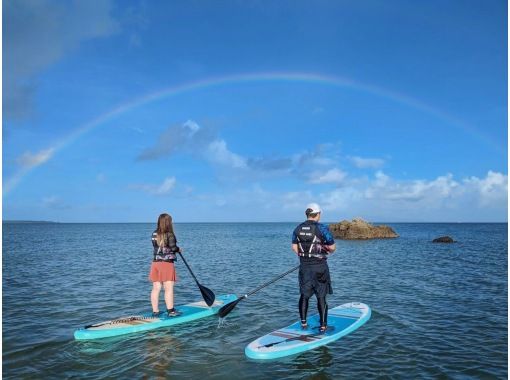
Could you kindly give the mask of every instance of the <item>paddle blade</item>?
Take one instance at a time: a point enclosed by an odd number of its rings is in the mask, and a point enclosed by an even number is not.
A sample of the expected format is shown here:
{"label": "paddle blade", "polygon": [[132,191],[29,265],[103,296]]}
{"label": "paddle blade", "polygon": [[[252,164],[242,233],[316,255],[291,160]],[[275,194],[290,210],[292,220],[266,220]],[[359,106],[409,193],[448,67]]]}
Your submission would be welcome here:
{"label": "paddle blade", "polygon": [[236,300],[225,305],[219,309],[218,313],[220,318],[223,318],[230,313],[243,298],[244,297],[241,297]]}
{"label": "paddle blade", "polygon": [[213,305],[213,304],[215,300],[215,295],[213,291],[201,285],[199,285],[199,288],[201,292],[203,298],[206,304],[209,306]]}

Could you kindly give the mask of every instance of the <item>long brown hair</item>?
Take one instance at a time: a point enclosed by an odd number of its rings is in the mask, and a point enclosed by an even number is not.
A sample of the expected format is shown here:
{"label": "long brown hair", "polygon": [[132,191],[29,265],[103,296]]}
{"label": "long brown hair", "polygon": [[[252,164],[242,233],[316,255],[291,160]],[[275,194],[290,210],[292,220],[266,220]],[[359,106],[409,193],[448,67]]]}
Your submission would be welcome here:
{"label": "long brown hair", "polygon": [[157,228],[156,233],[157,231],[157,238],[158,246],[163,247],[165,246],[166,241],[166,237],[170,232],[170,234],[174,234],[172,223],[172,218],[169,214],[163,213],[158,217]]}

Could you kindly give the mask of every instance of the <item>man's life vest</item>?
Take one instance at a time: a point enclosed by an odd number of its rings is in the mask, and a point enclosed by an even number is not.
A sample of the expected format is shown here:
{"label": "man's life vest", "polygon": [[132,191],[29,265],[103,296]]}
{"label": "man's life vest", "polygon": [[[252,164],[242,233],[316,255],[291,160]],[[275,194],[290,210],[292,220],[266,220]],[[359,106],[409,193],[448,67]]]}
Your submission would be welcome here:
{"label": "man's life vest", "polygon": [[304,257],[318,257],[322,258],[327,257],[328,252],[322,247],[323,237],[316,223],[307,221],[298,226],[296,231],[296,235],[298,243],[298,255]]}

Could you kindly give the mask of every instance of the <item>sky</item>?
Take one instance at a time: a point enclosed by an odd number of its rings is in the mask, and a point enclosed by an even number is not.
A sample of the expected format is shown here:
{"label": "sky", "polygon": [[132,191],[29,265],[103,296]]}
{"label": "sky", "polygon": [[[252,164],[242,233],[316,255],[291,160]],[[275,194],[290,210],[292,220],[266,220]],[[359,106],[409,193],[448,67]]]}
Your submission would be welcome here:
{"label": "sky", "polygon": [[316,201],[323,208],[323,221],[332,222],[359,217],[375,222],[507,222],[508,175],[507,158],[507,3],[503,1],[311,1],[80,1],[19,0],[3,1],[3,220],[43,220],[63,222],[155,222],[160,213],[169,212],[176,222],[260,222],[301,221],[307,204]]}

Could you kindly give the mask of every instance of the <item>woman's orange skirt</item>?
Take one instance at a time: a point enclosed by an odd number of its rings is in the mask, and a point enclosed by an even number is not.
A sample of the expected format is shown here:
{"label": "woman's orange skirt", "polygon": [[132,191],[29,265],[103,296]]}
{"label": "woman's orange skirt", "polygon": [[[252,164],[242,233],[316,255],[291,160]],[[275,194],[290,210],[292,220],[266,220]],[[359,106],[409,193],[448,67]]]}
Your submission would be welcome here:
{"label": "woman's orange skirt", "polygon": [[149,277],[150,282],[156,282],[177,281],[176,271],[175,270],[174,263],[166,262],[152,262]]}

